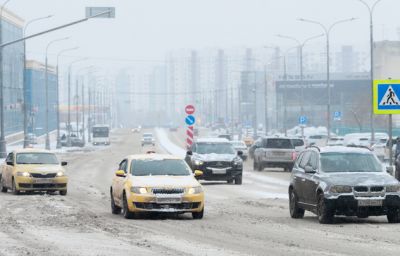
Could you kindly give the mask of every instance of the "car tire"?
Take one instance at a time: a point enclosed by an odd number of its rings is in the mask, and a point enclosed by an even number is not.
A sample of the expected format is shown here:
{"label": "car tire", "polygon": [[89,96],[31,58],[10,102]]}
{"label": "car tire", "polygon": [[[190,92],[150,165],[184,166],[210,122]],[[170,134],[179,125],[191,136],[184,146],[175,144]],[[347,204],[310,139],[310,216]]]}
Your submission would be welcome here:
{"label": "car tire", "polygon": [[112,191],[110,191],[111,201],[111,210],[112,214],[116,214],[116,215],[121,213],[121,207],[118,207],[115,203],[114,198],[112,194]]}
{"label": "car tire", "polygon": [[318,195],[317,212],[319,223],[324,224],[332,224],[334,220],[334,214],[332,209],[328,208],[328,207],[325,202],[325,199],[323,193],[319,193]]}
{"label": "car tire", "polygon": [[298,204],[298,199],[297,195],[293,189],[290,189],[289,194],[289,206],[290,214],[291,218],[298,219],[303,218],[305,213],[305,210],[299,207]]}
{"label": "car tire", "polygon": [[400,223],[400,209],[390,209],[387,214],[387,218],[389,223]]}
{"label": "car tire", "polygon": [[12,189],[11,189],[13,194],[15,195],[19,195],[20,193],[20,191],[16,189],[16,184],[14,178],[12,180]]}
{"label": "car tire", "polygon": [[3,193],[7,193],[8,190],[7,187],[4,186],[4,184],[1,174],[0,177],[0,191]]}
{"label": "car tire", "polygon": [[228,179],[227,182],[229,184],[233,184],[233,179]]}
{"label": "car tire", "polygon": [[202,211],[198,212],[192,212],[192,215],[193,219],[202,219],[204,215],[204,209],[203,207]]}
{"label": "car tire", "polygon": [[66,196],[67,194],[67,190],[60,190],[59,193],[61,196]]}
{"label": "car tire", "polygon": [[262,163],[258,163],[257,166],[257,171],[261,172],[262,171],[264,170],[264,167]]}
{"label": "car tire", "polygon": [[239,175],[235,177],[235,184],[237,185],[241,185],[242,183],[242,175]]}
{"label": "car tire", "polygon": [[135,217],[135,213],[129,211],[126,195],[127,194],[123,193],[123,204],[122,213],[124,217],[124,218],[129,219],[133,219]]}

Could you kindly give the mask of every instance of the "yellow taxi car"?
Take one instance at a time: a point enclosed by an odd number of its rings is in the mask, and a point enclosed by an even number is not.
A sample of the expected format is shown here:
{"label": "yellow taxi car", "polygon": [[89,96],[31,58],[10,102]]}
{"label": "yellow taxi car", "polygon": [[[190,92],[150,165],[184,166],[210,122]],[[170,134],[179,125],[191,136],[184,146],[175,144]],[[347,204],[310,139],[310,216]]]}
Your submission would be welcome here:
{"label": "yellow taxi car", "polygon": [[125,158],[119,165],[119,170],[115,173],[110,190],[111,200],[111,209],[113,214],[118,214],[122,212],[123,216],[128,219],[137,217],[139,213],[148,212],[181,213],[191,213],[194,219],[202,219],[204,214],[204,193],[201,184],[196,180],[195,176],[201,176],[203,172],[197,171],[193,174],[190,168],[183,159],[169,155],[165,155],[149,153],[142,155],[132,155]]}
{"label": "yellow taxi car", "polygon": [[18,194],[21,192],[45,191],[52,192],[59,191],[60,195],[67,195],[67,184],[68,180],[63,167],[68,164],[65,162],[59,162],[55,154],[45,150],[35,149],[21,149],[13,151],[7,155],[5,162],[0,167],[0,190],[5,193],[10,189],[14,194]]}

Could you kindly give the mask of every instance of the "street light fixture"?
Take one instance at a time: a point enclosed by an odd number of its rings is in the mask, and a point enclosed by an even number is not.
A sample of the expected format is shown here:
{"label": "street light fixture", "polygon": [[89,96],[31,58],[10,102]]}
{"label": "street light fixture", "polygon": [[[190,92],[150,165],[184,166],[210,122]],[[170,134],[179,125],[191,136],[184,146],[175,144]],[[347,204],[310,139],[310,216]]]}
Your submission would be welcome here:
{"label": "street light fixture", "polygon": [[331,139],[330,138],[330,131],[331,123],[330,125],[331,119],[330,121],[331,115],[331,98],[330,79],[330,44],[329,46],[330,40],[330,33],[333,28],[337,25],[343,23],[350,22],[356,20],[356,18],[351,18],[347,19],[339,20],[335,22],[328,27],[317,21],[300,18],[299,17],[298,21],[310,23],[318,25],[322,28],[326,37],[327,67],[327,99],[328,97],[327,104],[327,140]]}
{"label": "street light fixture", "polygon": [[49,97],[48,78],[48,50],[51,45],[57,42],[64,41],[68,39],[69,39],[69,37],[66,37],[58,39],[48,42],[46,49],[45,64],[45,90],[46,96],[45,94],[46,102],[46,113],[45,117],[46,125],[46,139],[45,146],[47,150],[50,150],[50,146],[49,129]]}
{"label": "street light fixture", "polygon": [[364,0],[357,0],[361,3],[367,8],[370,16],[370,69],[371,89],[371,103],[370,118],[371,138],[371,144],[374,143],[375,139],[374,119],[373,106],[372,101],[373,97],[373,93],[374,73],[374,48],[373,27],[373,15],[375,8],[378,3],[382,1],[383,0],[378,0],[374,2],[371,6],[367,4]]}
{"label": "street light fixture", "polygon": [[[23,109],[24,115],[24,140],[23,147],[25,148],[29,145],[29,140],[27,135],[28,133],[27,129],[28,125],[28,110],[30,114],[31,108],[31,106],[28,106],[28,101],[26,97],[27,89],[27,85],[26,76],[25,71],[26,73],[26,41],[24,41],[23,46],[23,62],[24,60],[23,69],[23,85],[24,91],[23,95],[24,99],[24,105]],[[33,23],[37,21],[39,21],[53,17],[53,15],[48,15],[48,16],[36,18],[31,20],[27,22],[23,30],[23,37],[25,37],[27,28]]]}
{"label": "street light fixture", "polygon": [[56,72],[57,78],[57,144],[56,148],[59,149],[63,146],[61,146],[60,127],[60,107],[59,88],[59,59],[62,54],[66,52],[72,51],[77,49],[80,47],[73,47],[75,48],[70,48],[62,50],[58,53],[57,58]]}
{"label": "street light fixture", "polygon": [[[7,154],[6,145],[5,135],[4,114],[4,96],[3,75],[3,48],[1,48],[0,51],[0,76],[1,74],[0,83],[0,127],[1,131],[0,136],[0,158],[6,158]],[[3,36],[2,38],[3,30],[2,22],[3,16],[3,10],[7,3],[11,1],[12,0],[6,0],[0,8],[0,44],[4,43],[3,42]]]}

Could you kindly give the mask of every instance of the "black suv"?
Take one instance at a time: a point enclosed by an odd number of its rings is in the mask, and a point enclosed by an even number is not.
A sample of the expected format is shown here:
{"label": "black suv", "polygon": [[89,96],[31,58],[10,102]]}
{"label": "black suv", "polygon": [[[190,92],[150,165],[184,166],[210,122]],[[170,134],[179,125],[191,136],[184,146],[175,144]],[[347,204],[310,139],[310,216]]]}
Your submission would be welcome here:
{"label": "black suv", "polygon": [[229,183],[242,184],[243,161],[240,156],[243,155],[241,151],[236,152],[231,144],[228,140],[220,138],[214,138],[210,139],[199,139],[194,143],[187,153],[185,160],[189,165],[193,171],[198,170],[202,171],[203,175],[198,178],[200,179],[218,181],[226,181]]}
{"label": "black suv", "polygon": [[308,148],[299,154],[293,168],[289,188],[289,202],[290,214],[292,218],[302,218],[306,209],[316,214],[320,223],[326,224],[333,223],[335,215],[356,216],[360,218],[366,218],[369,216],[387,215],[387,218],[390,223],[400,223],[400,183],[392,176],[386,172],[392,172],[391,167],[384,168],[378,159],[370,150],[361,148],[352,147],[334,146],[319,149],[315,147]]}

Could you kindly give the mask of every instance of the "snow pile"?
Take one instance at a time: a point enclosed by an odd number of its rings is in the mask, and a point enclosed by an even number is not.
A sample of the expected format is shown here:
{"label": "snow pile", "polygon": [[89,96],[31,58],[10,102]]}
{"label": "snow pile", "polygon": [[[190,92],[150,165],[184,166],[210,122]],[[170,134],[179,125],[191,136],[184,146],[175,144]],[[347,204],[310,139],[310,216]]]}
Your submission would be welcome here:
{"label": "snow pile", "polygon": [[[318,126],[320,127],[305,127],[304,130],[304,135],[307,137],[313,135],[327,135],[327,128],[322,126]],[[289,136],[301,136],[301,128],[300,126],[296,126],[293,128],[288,130],[287,132]]]}
{"label": "snow pile", "polygon": [[156,135],[161,146],[163,148],[168,152],[173,155],[175,155],[184,158],[186,154],[186,151],[172,142],[170,140],[165,130],[160,128],[156,128],[155,131],[156,131]]}

